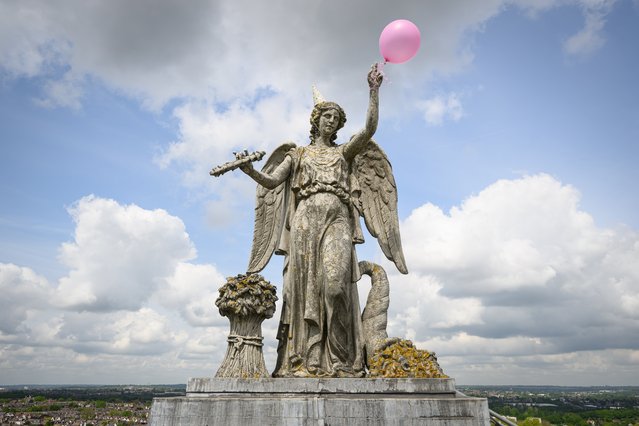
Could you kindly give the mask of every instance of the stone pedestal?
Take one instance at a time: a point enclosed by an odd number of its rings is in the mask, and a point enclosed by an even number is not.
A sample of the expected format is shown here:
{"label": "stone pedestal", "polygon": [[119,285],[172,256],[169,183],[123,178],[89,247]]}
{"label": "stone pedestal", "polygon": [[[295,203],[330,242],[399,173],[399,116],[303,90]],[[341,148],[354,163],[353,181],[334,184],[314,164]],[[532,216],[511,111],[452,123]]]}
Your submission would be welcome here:
{"label": "stone pedestal", "polygon": [[489,425],[489,413],[486,399],[463,397],[456,394],[454,379],[300,379],[240,379],[194,378],[188,381],[186,397],[155,398],[151,410],[150,424],[159,426],[192,425],[329,425],[333,426],[352,425]]}

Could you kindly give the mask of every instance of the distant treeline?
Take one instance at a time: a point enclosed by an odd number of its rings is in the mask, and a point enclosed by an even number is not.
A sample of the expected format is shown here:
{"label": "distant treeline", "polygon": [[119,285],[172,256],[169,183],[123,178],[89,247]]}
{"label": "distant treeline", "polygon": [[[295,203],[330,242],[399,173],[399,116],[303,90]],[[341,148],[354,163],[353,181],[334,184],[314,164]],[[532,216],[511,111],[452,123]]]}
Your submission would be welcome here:
{"label": "distant treeline", "polygon": [[12,387],[0,392],[0,400],[4,400],[21,399],[27,397],[45,397],[49,399],[75,401],[100,400],[115,402],[140,401],[150,401],[157,396],[164,397],[185,395],[186,391],[186,385],[152,385],[150,386],[105,386],[41,387],[30,387],[27,389],[19,389],[16,387]]}
{"label": "distant treeline", "polygon": [[486,397],[491,409],[503,415],[517,418],[521,426],[535,423],[525,421],[531,418],[541,418],[543,425],[561,425],[578,426],[639,425],[639,386],[593,387],[528,386],[465,386],[461,392],[474,396]]}
{"label": "distant treeline", "polygon": [[632,425],[639,424],[639,409],[633,408],[609,409],[587,410],[568,410],[564,407],[522,407],[494,404],[490,404],[491,409],[503,415],[515,417],[520,421],[529,418],[541,418],[545,423],[549,423],[555,425],[586,426],[599,425],[604,426],[611,425]]}

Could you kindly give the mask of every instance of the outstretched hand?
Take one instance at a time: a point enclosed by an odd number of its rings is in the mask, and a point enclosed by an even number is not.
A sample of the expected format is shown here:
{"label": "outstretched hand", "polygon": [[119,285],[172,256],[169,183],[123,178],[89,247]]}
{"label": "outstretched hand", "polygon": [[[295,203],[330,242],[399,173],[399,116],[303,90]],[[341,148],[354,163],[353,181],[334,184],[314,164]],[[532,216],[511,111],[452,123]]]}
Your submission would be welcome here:
{"label": "outstretched hand", "polygon": [[[251,174],[250,173],[254,168],[251,162],[247,162],[239,166],[240,170],[247,174]],[[242,150],[244,151],[234,152],[237,161],[248,156],[249,154],[247,150]]]}
{"label": "outstretched hand", "polygon": [[380,87],[383,80],[383,75],[380,71],[377,63],[374,63],[371,68],[368,74],[368,82],[370,89],[377,89]]}

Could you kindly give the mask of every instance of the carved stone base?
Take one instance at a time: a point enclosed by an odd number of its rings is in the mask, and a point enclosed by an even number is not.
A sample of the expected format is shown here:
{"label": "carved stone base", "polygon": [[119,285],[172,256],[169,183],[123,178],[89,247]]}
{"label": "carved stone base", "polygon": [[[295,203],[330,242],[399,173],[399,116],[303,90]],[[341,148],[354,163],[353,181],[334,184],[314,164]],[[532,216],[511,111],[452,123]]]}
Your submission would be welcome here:
{"label": "carved stone base", "polygon": [[489,426],[489,413],[486,399],[462,397],[455,393],[454,379],[232,379],[198,378],[189,380],[186,397],[168,398],[154,398],[149,424],[166,426],[187,425],[357,425],[478,425]]}

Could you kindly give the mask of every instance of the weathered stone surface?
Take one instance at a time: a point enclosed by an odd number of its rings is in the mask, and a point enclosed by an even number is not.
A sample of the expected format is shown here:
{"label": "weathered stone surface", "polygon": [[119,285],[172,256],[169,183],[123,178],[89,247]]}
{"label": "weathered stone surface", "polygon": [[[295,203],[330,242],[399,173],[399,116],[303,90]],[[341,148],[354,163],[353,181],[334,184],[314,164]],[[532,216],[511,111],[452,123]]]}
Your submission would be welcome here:
{"label": "weathered stone surface", "polygon": [[291,378],[265,379],[222,379],[205,377],[207,378],[190,378],[187,385],[187,396],[195,396],[202,394],[227,393],[253,393],[257,394],[272,393],[305,393],[384,394],[427,394],[434,395],[455,394],[455,384],[454,379],[397,379],[381,378],[377,379],[361,378],[326,378],[304,379]]}
{"label": "weathered stone surface", "polygon": [[371,276],[371,288],[368,294],[366,304],[362,313],[362,325],[367,357],[367,366],[370,366],[371,356],[384,348],[389,342],[387,331],[387,313],[389,305],[389,295],[390,291],[388,278],[386,272],[380,265],[367,261],[359,261],[358,266],[361,274],[365,274]]}
{"label": "weathered stone surface", "polygon": [[[379,90],[383,77],[377,65],[373,64],[367,78],[369,89],[369,104],[364,128],[341,145],[336,143],[337,133],[346,123],[346,114],[337,103],[320,100],[318,96],[310,118],[310,145],[302,147],[288,142],[277,148],[269,158],[261,172],[254,169],[250,161],[243,163],[239,168],[257,182],[254,239],[247,273],[257,273],[265,267],[273,253],[286,256],[282,294],[283,304],[277,337],[279,341],[274,377],[365,377],[365,350],[372,355],[385,341],[387,298],[371,305],[363,322],[361,317],[356,282],[360,276],[353,245],[364,242],[360,222],[362,216],[371,235],[376,237],[386,257],[394,262],[400,272],[407,273],[401,242],[397,209],[397,190],[390,163],[384,151],[372,139],[378,123]],[[243,161],[249,153],[236,153],[237,161]],[[374,285],[373,296],[383,289]]]}
{"label": "weathered stone surface", "polygon": [[219,296],[216,303],[222,316],[228,317],[230,324],[230,329],[226,354],[215,377],[227,377],[250,378],[270,377],[264,362],[262,350],[263,341],[261,325],[264,319],[272,317],[275,311],[276,293],[276,288],[272,285],[259,274],[241,274],[234,277],[228,277],[226,282],[219,290]]}
{"label": "weathered stone surface", "polygon": [[[488,405],[485,399],[461,397],[455,393],[453,379],[265,379],[254,380],[210,379],[190,379],[187,389],[187,397],[153,399],[150,423],[157,426],[200,425],[330,425],[334,426],[349,425],[481,425],[489,425]],[[227,386],[227,392],[214,392]]]}

